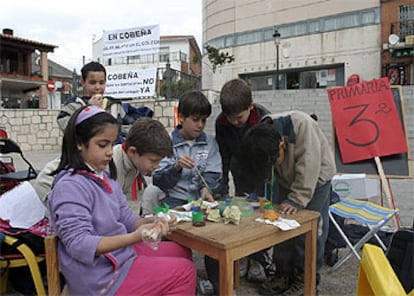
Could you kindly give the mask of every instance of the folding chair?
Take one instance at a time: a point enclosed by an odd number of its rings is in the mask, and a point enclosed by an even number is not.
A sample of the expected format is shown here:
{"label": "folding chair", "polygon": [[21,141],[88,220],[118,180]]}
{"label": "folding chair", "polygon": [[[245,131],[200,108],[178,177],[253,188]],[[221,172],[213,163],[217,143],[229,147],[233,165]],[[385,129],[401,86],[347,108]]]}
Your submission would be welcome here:
{"label": "folding chair", "polygon": [[[345,199],[328,207],[330,220],[344,239],[350,249],[348,253],[337,261],[335,265],[331,268],[334,270],[338,269],[340,266],[354,254],[359,261],[361,258],[358,251],[365,243],[374,236],[385,252],[387,248],[377,234],[377,233],[391,218],[397,214],[398,209],[389,209],[375,204],[371,202],[351,199]],[[342,229],[336,221],[333,215],[334,214],[346,219],[354,219],[368,226],[369,230],[361,239],[354,244],[352,244]]]}
{"label": "folding chair", "polygon": [[[357,296],[361,295],[382,295],[386,296],[397,295],[407,295],[406,291],[404,289],[381,248],[370,244],[365,244],[362,251],[362,256],[359,267],[357,290]],[[414,295],[414,289],[408,294],[410,296]]]}
{"label": "folding chair", "polygon": [[18,145],[12,140],[7,138],[0,138],[0,151],[1,157],[5,157],[2,155],[13,153],[19,154],[22,159],[27,165],[27,169],[14,172],[5,173],[0,175],[0,181],[4,180],[5,181],[27,181],[33,179],[37,177],[39,171],[35,170],[31,163],[25,158],[22,151]]}
{"label": "folding chair", "polygon": [[46,295],[45,289],[39,267],[39,263],[45,260],[44,254],[39,255],[35,255],[29,246],[17,238],[10,236],[0,232],[0,242],[3,242],[7,245],[11,246],[17,250],[17,254],[0,254],[0,268],[1,272],[0,285],[0,294],[5,293],[7,289],[8,271],[9,268],[13,268],[25,266],[28,266],[34,283],[37,295],[41,296]]}

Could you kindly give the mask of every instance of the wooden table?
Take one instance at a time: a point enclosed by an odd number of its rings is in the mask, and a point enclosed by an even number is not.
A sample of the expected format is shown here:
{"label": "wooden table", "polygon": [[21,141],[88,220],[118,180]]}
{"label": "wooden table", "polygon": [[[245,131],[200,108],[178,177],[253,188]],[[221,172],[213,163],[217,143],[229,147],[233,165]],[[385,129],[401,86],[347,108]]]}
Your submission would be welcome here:
{"label": "wooden table", "polygon": [[240,225],[209,222],[203,227],[194,227],[191,222],[183,222],[178,225],[176,230],[169,234],[168,238],[184,246],[198,251],[219,261],[219,271],[220,295],[233,295],[234,271],[234,263],[238,263],[238,260],[256,252],[270,247],[298,236],[302,234],[306,234],[305,245],[305,265],[304,275],[305,295],[316,295],[316,289],[317,220],[320,213],[307,210],[301,210],[297,214],[286,216],[290,219],[294,219],[302,225],[295,229],[287,231],[282,231],[272,225],[268,225],[254,221],[254,219],[262,214],[256,210],[251,217],[242,217]]}

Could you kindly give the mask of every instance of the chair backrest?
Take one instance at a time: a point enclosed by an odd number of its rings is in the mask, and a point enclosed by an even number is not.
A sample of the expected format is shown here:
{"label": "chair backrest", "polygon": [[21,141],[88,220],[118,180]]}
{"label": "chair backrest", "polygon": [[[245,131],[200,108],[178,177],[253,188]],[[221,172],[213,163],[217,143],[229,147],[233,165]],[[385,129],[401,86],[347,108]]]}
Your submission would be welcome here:
{"label": "chair backrest", "polygon": [[385,295],[383,296],[392,295],[407,295],[399,280],[381,248],[370,244],[365,244],[363,248],[359,269],[357,291],[357,295]]}
{"label": "chair backrest", "polygon": [[4,154],[2,155],[13,153],[19,154],[22,160],[26,163],[27,167],[27,170],[22,170],[15,173],[10,176],[6,177],[7,176],[2,176],[2,179],[6,179],[11,180],[15,178],[14,180],[18,181],[22,181],[29,180],[36,178],[38,173],[34,168],[32,164],[25,158],[21,149],[18,145],[17,143],[10,139],[6,138],[0,138],[0,154]]}
{"label": "chair backrest", "polygon": [[22,150],[20,148],[13,140],[6,138],[0,138],[0,153],[4,154],[15,153],[22,154]]}
{"label": "chair backrest", "polygon": [[57,237],[54,235],[46,236],[44,241],[45,245],[46,266],[47,270],[48,294],[54,296],[61,295],[61,290],[60,275],[58,255],[57,248]]}

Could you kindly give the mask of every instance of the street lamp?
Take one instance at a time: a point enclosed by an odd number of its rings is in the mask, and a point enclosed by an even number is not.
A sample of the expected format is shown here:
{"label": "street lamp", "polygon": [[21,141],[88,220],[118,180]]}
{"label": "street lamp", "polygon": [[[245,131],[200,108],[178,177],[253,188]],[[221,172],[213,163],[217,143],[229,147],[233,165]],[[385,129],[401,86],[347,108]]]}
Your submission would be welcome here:
{"label": "street lamp", "polygon": [[281,34],[279,33],[277,29],[275,29],[275,31],[273,35],[275,46],[276,44],[276,89],[279,89],[279,52],[280,38]]}

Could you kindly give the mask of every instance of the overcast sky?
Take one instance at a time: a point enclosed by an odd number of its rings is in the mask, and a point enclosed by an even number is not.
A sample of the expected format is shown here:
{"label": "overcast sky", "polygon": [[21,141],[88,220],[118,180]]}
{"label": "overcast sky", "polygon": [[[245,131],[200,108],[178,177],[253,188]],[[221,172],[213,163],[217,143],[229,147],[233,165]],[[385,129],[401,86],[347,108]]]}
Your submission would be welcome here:
{"label": "overcast sky", "polygon": [[53,53],[48,54],[48,58],[71,70],[75,68],[79,74],[82,64],[82,56],[85,56],[87,62],[92,59],[92,38],[101,39],[103,31],[125,29],[158,24],[160,28],[160,35],[194,35],[201,50],[202,21],[201,0],[152,0],[148,1],[136,0],[101,1],[91,0],[56,1],[48,0],[16,0],[10,1],[0,0],[0,17],[1,31],[5,28],[13,29],[15,36],[58,46]]}

